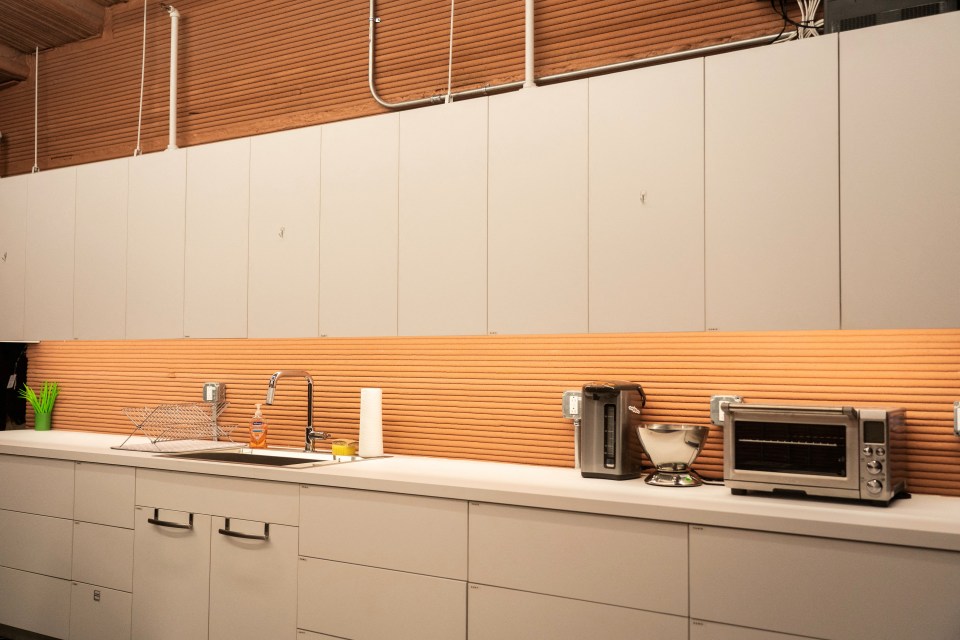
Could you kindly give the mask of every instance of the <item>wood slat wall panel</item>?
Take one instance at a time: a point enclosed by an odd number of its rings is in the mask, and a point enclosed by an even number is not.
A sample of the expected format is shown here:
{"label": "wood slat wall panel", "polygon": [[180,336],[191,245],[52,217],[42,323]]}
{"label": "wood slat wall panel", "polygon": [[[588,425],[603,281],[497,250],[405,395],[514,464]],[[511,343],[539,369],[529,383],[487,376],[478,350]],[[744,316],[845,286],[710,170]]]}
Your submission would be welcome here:
{"label": "wood slat wall panel", "polygon": [[[117,433],[131,433],[132,425],[121,412],[123,407],[199,401],[203,382],[225,381],[230,403],[222,422],[241,425],[240,440],[255,403],[263,401],[269,376],[281,367],[310,370],[316,383],[315,424],[339,437],[357,437],[360,387],[383,387],[384,442],[387,452],[563,466],[573,466],[572,424],[561,417],[561,392],[601,378],[640,381],[650,397],[643,418],[652,421],[709,424],[709,397],[719,393],[739,393],[750,403],[849,404],[864,406],[901,406],[907,409],[908,441],[903,453],[913,491],[960,496],[960,440],[953,435],[952,403],[960,397],[960,329],[956,330],[634,334],[428,338],[46,342],[29,347],[29,384],[56,379],[64,388],[54,413],[54,428]],[[277,404],[264,408],[273,445],[299,446],[305,413],[305,384],[284,378],[278,385]],[[722,476],[722,432],[715,427],[697,466],[710,478]]]}
{"label": "wood slat wall panel", "polygon": [[[384,111],[371,97],[367,87],[368,3],[331,0],[177,0],[176,7],[181,13],[178,145],[185,146],[374,114]],[[40,53],[38,167],[45,169],[131,155],[136,145],[141,56],[143,3],[137,1],[107,7],[103,36]],[[781,22],[766,3],[749,0],[642,0],[538,0],[536,7],[536,74],[543,76],[779,32]],[[392,102],[446,93],[450,2],[438,0],[378,0],[377,84],[382,97]],[[460,0],[455,7],[453,91],[517,81],[523,78],[524,3],[489,0]],[[141,147],[146,153],[167,147],[169,19],[155,0],[148,0],[147,53]],[[32,78],[0,90],[0,175],[28,173],[33,165],[33,127],[34,83]]]}

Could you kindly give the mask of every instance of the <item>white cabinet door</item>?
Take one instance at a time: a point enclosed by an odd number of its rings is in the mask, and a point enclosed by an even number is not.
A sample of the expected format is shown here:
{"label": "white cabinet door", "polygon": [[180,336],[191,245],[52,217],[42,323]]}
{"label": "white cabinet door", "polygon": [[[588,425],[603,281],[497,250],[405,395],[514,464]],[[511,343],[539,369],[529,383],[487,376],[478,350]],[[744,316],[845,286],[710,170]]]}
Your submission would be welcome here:
{"label": "white cabinet door", "polygon": [[299,563],[298,628],[353,640],[453,640],[466,638],[466,583],[459,581],[303,557]]}
{"label": "white cabinet door", "polygon": [[70,640],[131,640],[131,617],[132,597],[129,592],[119,591],[82,583],[73,582],[71,593],[70,624]]}
{"label": "white cabinet door", "polygon": [[0,340],[19,341],[24,337],[25,256],[26,246],[27,200],[27,184],[29,176],[19,176],[0,179],[0,293],[4,298],[4,303],[0,307]]}
{"label": "white cabinet door", "polygon": [[136,516],[134,573],[133,577],[132,636],[138,640],[167,640],[174,638],[205,640],[208,636],[210,550],[211,516],[143,507],[136,507]]}
{"label": "white cabinet door", "polygon": [[385,114],[377,116],[333,123],[324,127],[321,166],[319,334],[323,336],[397,336],[398,157],[399,133],[399,114]]}
{"label": "white cabinet door", "polygon": [[956,124],[960,105],[960,66],[953,63],[960,55],[960,13],[955,12],[840,34],[840,81],[842,301],[843,329],[960,327],[960,251],[956,250],[960,231],[960,184],[955,171],[960,162],[960,127]]}
{"label": "white cabinet door", "polygon": [[[663,640],[687,640],[687,617],[662,614],[501,588],[470,584],[468,591],[468,637],[472,640],[528,640],[532,638],[548,638],[552,640],[582,640],[588,638],[608,640],[635,640],[642,629],[642,637]],[[636,588],[643,588],[639,582]]]}
{"label": "white cabinet door", "polygon": [[137,157],[129,161],[129,179],[126,304],[126,339],[183,338],[184,248],[185,216],[186,151],[170,150]]}
{"label": "white cabinet door", "polygon": [[399,234],[398,330],[400,335],[481,335],[487,332],[487,163],[488,100],[477,99],[429,108],[405,111],[400,114]]}
{"label": "white cabinet door", "polygon": [[297,624],[297,555],[298,533],[294,527],[218,517],[214,517],[211,542],[210,575],[210,640],[260,640],[268,638],[293,638]]}
{"label": "white cabinet door", "polygon": [[258,136],[251,139],[249,256],[248,335],[253,338],[270,337],[316,337],[318,320],[320,178],[321,127],[312,127]]}
{"label": "white cabinet door", "polygon": [[250,138],[228,141],[191,147],[187,151],[186,221],[184,316],[184,335],[193,338],[246,338],[247,328]]}
{"label": "white cabinet door", "polygon": [[768,631],[698,620],[691,620],[689,640],[816,640],[790,634],[784,634]]}
{"label": "white cabinet door", "polygon": [[134,530],[76,521],[73,526],[72,578],[76,581],[128,592],[132,591],[132,582],[134,555]]}
{"label": "white cabinet door", "polygon": [[301,488],[300,554],[308,556],[448,578],[467,579],[467,504],[463,501],[448,499],[319,486],[305,486]]}
{"label": "white cabinet door", "polygon": [[589,328],[591,332],[704,331],[703,58],[590,79],[589,179]]}
{"label": "white cabinet door", "polygon": [[491,333],[508,334],[537,333],[584,333],[588,330],[587,313],[588,141],[587,81],[576,81],[496,96],[489,99],[489,181],[488,193],[489,293],[488,328]]}
{"label": "white cabinet door", "polygon": [[101,524],[130,529],[134,529],[135,468],[83,462],[76,462],[75,474],[74,518],[79,521]]}
{"label": "white cabinet door", "polygon": [[3,489],[0,493],[0,508],[9,510],[68,519],[72,519],[74,512],[74,471],[75,463],[71,461],[8,455],[0,455],[0,485]]}
{"label": "white cabinet door", "polygon": [[28,183],[28,204],[27,215],[24,324],[24,338],[34,340],[68,340],[73,338],[74,254],[74,238],[76,203],[76,167],[31,174]]}
{"label": "white cabinet door", "polygon": [[[470,503],[469,560],[469,582],[685,616],[687,612],[687,526],[683,524],[483,503]],[[642,588],[639,579],[647,576],[657,588]]]}
{"label": "white cabinet door", "polygon": [[122,339],[125,333],[127,223],[129,159],[121,159],[77,166],[77,175],[75,291],[74,302],[74,337],[81,340]]}
{"label": "white cabinet door", "polygon": [[71,578],[71,556],[73,528],[73,521],[64,519],[6,510],[0,510],[0,539],[3,543],[0,547],[0,565],[16,569],[67,579]]}
{"label": "white cabinet door", "polygon": [[71,583],[67,580],[7,568],[0,566],[0,624],[60,639],[68,639],[70,615]]}
{"label": "white cabinet door", "polygon": [[840,296],[837,35],[830,35],[768,47],[762,47],[710,57],[705,60],[705,130],[706,326],[708,330],[834,329],[840,328]]}
{"label": "white cabinet door", "polygon": [[960,610],[955,605],[955,595],[960,589],[960,553],[711,527],[690,526],[690,614],[693,618],[830,640],[900,640],[919,636],[927,640],[954,640],[960,625]]}

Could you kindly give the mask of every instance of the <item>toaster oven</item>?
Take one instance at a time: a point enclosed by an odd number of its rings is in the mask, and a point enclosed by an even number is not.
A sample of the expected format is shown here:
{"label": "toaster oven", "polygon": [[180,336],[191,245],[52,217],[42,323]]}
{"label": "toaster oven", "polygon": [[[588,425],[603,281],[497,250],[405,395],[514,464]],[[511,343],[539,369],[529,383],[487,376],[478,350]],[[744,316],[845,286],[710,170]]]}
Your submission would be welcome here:
{"label": "toaster oven", "polygon": [[735,495],[755,491],[844,498],[884,505],[906,491],[901,452],[904,429],[904,413],[903,409],[753,405],[730,403],[727,408],[724,425],[724,482]]}

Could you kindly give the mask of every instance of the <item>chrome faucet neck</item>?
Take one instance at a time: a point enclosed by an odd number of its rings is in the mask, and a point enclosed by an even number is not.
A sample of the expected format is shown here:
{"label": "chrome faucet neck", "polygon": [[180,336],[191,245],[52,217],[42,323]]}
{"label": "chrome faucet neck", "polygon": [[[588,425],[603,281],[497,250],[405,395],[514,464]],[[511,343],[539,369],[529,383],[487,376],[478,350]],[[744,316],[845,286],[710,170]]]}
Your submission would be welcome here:
{"label": "chrome faucet neck", "polygon": [[315,432],[313,426],[313,380],[311,375],[305,370],[280,370],[272,375],[268,384],[268,389],[265,404],[270,405],[274,404],[276,384],[280,378],[289,377],[300,377],[305,379],[307,384],[307,418],[305,430],[305,451],[312,451],[314,440],[328,438],[329,434],[322,432]]}

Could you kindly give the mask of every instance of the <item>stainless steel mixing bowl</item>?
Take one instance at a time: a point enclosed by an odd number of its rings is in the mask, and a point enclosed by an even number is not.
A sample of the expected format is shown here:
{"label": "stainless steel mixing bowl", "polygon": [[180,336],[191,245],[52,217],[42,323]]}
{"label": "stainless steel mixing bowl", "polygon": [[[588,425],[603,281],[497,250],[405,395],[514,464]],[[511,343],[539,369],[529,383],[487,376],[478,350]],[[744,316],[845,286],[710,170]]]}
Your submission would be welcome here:
{"label": "stainless steel mixing bowl", "polygon": [[702,482],[690,467],[702,449],[706,441],[710,428],[705,425],[665,424],[647,424],[637,425],[637,431],[641,444],[657,470],[646,478],[646,483],[664,486],[698,486]]}

